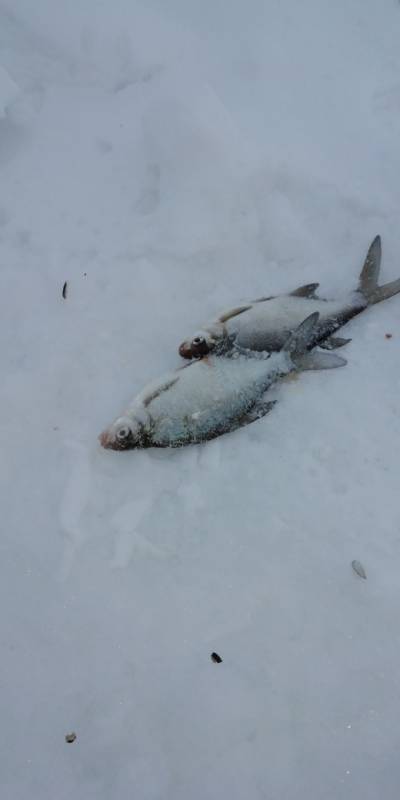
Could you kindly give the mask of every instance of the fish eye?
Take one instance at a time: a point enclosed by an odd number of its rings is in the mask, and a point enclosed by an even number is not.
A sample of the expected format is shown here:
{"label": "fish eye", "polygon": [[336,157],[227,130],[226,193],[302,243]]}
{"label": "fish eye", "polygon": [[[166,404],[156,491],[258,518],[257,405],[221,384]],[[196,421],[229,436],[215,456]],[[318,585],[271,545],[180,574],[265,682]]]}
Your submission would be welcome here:
{"label": "fish eye", "polygon": [[191,341],[191,350],[193,355],[199,357],[207,355],[210,351],[211,347],[205,336],[200,335],[196,335]]}
{"label": "fish eye", "polygon": [[116,432],[116,436],[119,441],[123,441],[126,440],[129,436],[131,432],[129,427],[127,426],[123,426]]}

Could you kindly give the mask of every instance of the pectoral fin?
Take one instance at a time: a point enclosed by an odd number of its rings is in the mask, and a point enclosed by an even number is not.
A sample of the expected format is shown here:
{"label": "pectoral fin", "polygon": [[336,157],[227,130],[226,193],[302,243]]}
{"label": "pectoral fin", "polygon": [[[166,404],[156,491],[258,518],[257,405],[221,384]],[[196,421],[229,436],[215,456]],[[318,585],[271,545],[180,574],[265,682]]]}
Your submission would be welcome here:
{"label": "pectoral fin", "polygon": [[270,401],[261,401],[254,406],[245,416],[244,420],[242,425],[249,424],[263,417],[271,411],[276,404],[277,400],[272,400]]}
{"label": "pectoral fin", "polygon": [[290,293],[290,296],[311,298],[316,299],[316,291],[319,287],[319,283],[310,283],[312,284],[307,284],[299,287]]}
{"label": "pectoral fin", "polygon": [[248,310],[253,306],[250,305],[245,305],[247,306],[242,306],[234,308],[222,314],[221,315],[218,320],[219,322],[224,323],[230,319]]}
{"label": "pectoral fin", "polygon": [[276,296],[262,296],[264,297],[257,298],[253,300],[252,299],[252,303],[260,303],[264,302],[269,301],[276,298]]}
{"label": "pectoral fin", "polygon": [[330,337],[317,345],[322,348],[327,350],[331,350],[339,348],[347,344],[352,340],[349,338],[334,337]]}
{"label": "pectoral fin", "polygon": [[[180,376],[174,378],[162,385],[157,387],[156,389],[146,396],[143,400],[143,406],[148,407],[152,401],[161,395],[161,394],[169,389],[178,382]],[[187,364],[180,368],[181,369],[186,367],[191,366],[191,364]]]}

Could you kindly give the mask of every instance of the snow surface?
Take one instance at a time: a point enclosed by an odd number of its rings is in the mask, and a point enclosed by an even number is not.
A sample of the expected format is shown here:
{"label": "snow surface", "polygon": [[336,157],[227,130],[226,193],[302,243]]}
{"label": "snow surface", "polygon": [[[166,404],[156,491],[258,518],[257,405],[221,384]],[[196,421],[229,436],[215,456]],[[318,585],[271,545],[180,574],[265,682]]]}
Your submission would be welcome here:
{"label": "snow surface", "polygon": [[[4,800],[245,800],[397,800],[399,792],[400,520],[399,483],[400,297],[366,311],[347,327],[346,369],[304,374],[280,386],[278,406],[263,420],[209,444],[175,451],[114,453],[100,449],[96,435],[147,382],[180,363],[175,349],[187,331],[243,298],[281,292],[315,280],[330,296],[353,288],[368,245],[377,232],[383,236],[383,281],[399,277],[400,4],[395,0],[268,0],[145,0],[16,1],[0,4],[0,62],[3,74],[0,123],[2,312],[1,473],[2,482],[1,593],[2,620],[0,781]],[[368,579],[359,578],[350,565],[361,562]],[[77,741],[67,745],[64,736],[75,731]],[[216,665],[209,656],[215,650],[224,660]]]}

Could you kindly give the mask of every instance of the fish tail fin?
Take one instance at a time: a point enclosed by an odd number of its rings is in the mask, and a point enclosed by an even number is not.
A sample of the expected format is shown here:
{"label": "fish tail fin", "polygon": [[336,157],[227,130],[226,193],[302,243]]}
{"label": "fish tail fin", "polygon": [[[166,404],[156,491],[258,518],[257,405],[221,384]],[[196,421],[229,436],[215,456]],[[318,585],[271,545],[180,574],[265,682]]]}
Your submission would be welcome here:
{"label": "fish tail fin", "polygon": [[367,301],[369,306],[387,299],[400,292],[400,279],[391,282],[380,286],[378,284],[380,270],[382,250],[380,236],[376,236],[369,248],[367,254],[360,276],[358,290],[363,294]]}
{"label": "fish tail fin", "polygon": [[398,279],[378,287],[375,290],[368,298],[369,305],[372,305],[382,301],[388,299],[398,293],[400,293],[400,278]]}

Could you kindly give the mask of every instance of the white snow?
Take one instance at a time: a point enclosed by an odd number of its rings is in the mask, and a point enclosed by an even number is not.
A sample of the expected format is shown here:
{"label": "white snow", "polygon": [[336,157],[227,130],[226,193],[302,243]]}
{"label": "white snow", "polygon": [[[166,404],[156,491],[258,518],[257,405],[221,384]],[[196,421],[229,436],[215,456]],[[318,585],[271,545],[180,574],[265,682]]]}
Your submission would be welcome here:
{"label": "white snow", "polygon": [[[176,349],[186,332],[245,298],[286,291],[316,280],[327,297],[352,290],[368,245],[378,232],[383,240],[382,281],[399,277],[400,4],[392,0],[302,0],[230,0],[135,0],[95,1],[15,0],[0,7],[1,118],[0,123],[0,198],[2,390],[0,419],[2,508],[1,565],[1,796],[9,800],[215,800],[377,800],[397,800],[400,775],[398,752],[399,575],[400,297],[364,312],[345,329],[347,368],[306,374],[281,386],[278,405],[265,419],[206,445],[174,451],[116,453],[100,449],[96,435],[147,382],[180,364]],[[361,563],[368,578],[361,581],[352,568],[354,559]],[[220,665],[210,661],[213,650],[224,659]],[[78,738],[70,745],[64,737],[73,730]]]}
{"label": "white snow", "polygon": [[19,93],[19,89],[15,82],[10,77],[4,68],[0,64],[0,119],[5,117],[8,109]]}

